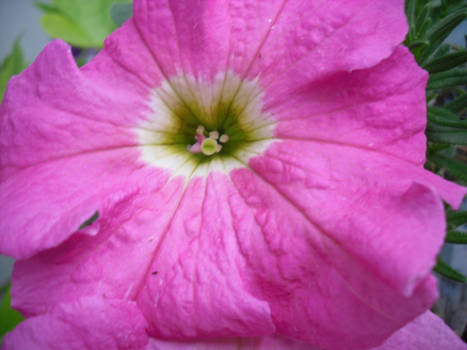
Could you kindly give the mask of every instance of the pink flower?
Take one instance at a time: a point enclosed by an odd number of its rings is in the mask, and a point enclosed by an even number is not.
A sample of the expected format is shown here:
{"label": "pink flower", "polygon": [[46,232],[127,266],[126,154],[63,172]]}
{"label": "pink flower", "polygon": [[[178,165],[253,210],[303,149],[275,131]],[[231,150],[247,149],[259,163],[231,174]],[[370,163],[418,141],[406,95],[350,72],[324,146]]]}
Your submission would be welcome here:
{"label": "pink flower", "polygon": [[[13,275],[12,304],[29,318],[5,338],[4,349],[285,349],[369,349],[388,341],[376,349],[413,349],[466,348],[436,317],[426,312],[437,296],[435,280],[430,273],[444,236],[445,224],[441,198],[457,208],[467,190],[423,170],[425,147],[425,86],[428,75],[417,66],[408,50],[399,45],[407,30],[402,0],[307,1],[134,0],[134,17],[106,40],[105,47],[93,61],[78,70],[68,46],[60,41],[50,42],[31,67],[10,82],[1,110],[0,252],[18,258]],[[100,219],[82,230],[77,227],[98,211]]]}

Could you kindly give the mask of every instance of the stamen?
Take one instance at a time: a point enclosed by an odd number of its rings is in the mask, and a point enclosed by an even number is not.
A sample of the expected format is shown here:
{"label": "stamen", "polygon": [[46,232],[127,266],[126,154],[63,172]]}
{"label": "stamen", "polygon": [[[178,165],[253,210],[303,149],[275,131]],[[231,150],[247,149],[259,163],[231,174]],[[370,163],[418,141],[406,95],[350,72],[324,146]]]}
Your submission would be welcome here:
{"label": "stamen", "polygon": [[196,154],[201,153],[201,144],[197,142],[198,143],[196,143],[192,145],[187,145],[187,150],[191,153]]}
{"label": "stamen", "polygon": [[206,130],[203,125],[199,125],[196,130],[195,139],[196,139],[196,143],[192,145],[187,145],[187,150],[191,153],[195,154],[202,153],[207,156],[210,156],[221,151],[223,146],[217,142],[226,143],[229,139],[228,135],[224,134],[219,137],[220,133],[216,130],[208,132],[209,137],[206,137]]}

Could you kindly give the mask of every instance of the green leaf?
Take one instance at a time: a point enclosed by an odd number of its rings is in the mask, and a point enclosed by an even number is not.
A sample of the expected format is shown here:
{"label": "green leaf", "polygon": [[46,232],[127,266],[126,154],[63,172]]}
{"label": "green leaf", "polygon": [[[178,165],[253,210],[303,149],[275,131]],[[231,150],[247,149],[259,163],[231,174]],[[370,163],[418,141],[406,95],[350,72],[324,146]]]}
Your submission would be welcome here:
{"label": "green leaf", "polygon": [[131,0],[53,0],[51,5],[40,4],[37,6],[45,12],[41,19],[41,23],[45,31],[51,36],[55,38],[61,38],[67,41],[74,46],[85,48],[99,48],[103,46],[103,40],[117,27],[110,17],[110,8],[116,3],[131,2]]}
{"label": "green leaf", "polygon": [[416,0],[406,0],[405,3],[405,10],[407,15],[408,23],[409,21],[409,26],[413,27],[415,23],[416,5]]}
{"label": "green leaf", "polygon": [[59,12],[56,7],[47,3],[37,2],[32,3],[39,9],[46,13]]}
{"label": "green leaf", "polygon": [[448,44],[444,44],[440,46],[432,56],[430,59],[431,60],[437,59],[444,56],[448,55],[451,51],[452,47],[452,45]]}
{"label": "green leaf", "polygon": [[26,67],[26,63],[24,59],[22,51],[20,46],[19,39],[17,39],[14,44],[12,50],[8,56],[4,60],[1,64],[0,69],[0,103],[3,98],[9,80],[13,75],[18,74]]}
{"label": "green leaf", "polygon": [[450,227],[452,227],[456,228],[466,223],[467,223],[467,211],[452,211],[447,213],[447,220]]}
{"label": "green leaf", "polygon": [[116,3],[118,4],[114,4],[111,8],[111,17],[114,23],[118,26],[120,26],[132,16],[133,12],[133,8],[131,3]]}
{"label": "green leaf", "polygon": [[467,69],[451,69],[451,70],[443,72],[431,74],[428,82],[427,89],[429,90],[446,88],[459,86],[467,84]]}
{"label": "green leaf", "polygon": [[445,156],[438,154],[434,154],[427,156],[428,160],[434,163],[438,166],[447,169],[451,175],[455,176],[458,179],[467,182],[467,164]]}
{"label": "green leaf", "polygon": [[420,39],[416,40],[410,41],[407,43],[408,48],[412,50],[413,49],[426,46],[429,45],[429,41],[425,39]]}
{"label": "green leaf", "polygon": [[430,61],[422,68],[424,68],[431,73],[435,73],[445,71],[453,68],[467,62],[467,50],[462,50],[460,51],[443,56]]}
{"label": "green leaf", "polygon": [[458,231],[448,231],[445,240],[446,243],[461,244],[467,244],[467,233],[462,232]]}
{"label": "green leaf", "polygon": [[461,94],[463,95],[457,97],[453,100],[445,105],[444,107],[449,110],[455,113],[459,113],[463,111],[463,110],[467,108],[467,94]]}
{"label": "green leaf", "polygon": [[457,128],[442,126],[436,124],[429,121],[426,132],[427,138],[428,136],[429,141],[434,142],[452,144],[463,145],[467,145],[467,134],[465,130]]}
{"label": "green leaf", "polygon": [[451,280],[463,283],[467,283],[467,278],[462,274],[453,268],[439,257],[437,257],[437,262],[435,268],[434,266],[434,271],[439,274]]}
{"label": "green leaf", "polygon": [[417,37],[421,38],[425,38],[424,32],[425,34],[427,28],[430,23],[431,25],[431,19],[429,16],[429,7],[425,6],[423,6],[421,11],[420,11],[416,17],[415,23],[416,33]]}
{"label": "green leaf", "polygon": [[406,0],[405,3],[405,10],[407,17],[409,25],[409,32],[408,36],[410,43],[412,38],[415,34],[415,30],[416,10],[416,0]]}
{"label": "green leaf", "polygon": [[79,229],[81,229],[85,228],[89,226],[98,219],[99,215],[99,213],[97,210],[92,216],[80,225]]}
{"label": "green leaf", "polygon": [[444,108],[434,107],[428,107],[428,120],[439,125],[445,126],[449,126],[462,129],[467,129],[467,120],[463,120],[456,114]]}
{"label": "green leaf", "polygon": [[426,4],[425,6],[430,7],[440,7],[442,4],[441,0],[429,0]]}
{"label": "green leaf", "polygon": [[467,10],[465,7],[461,6],[444,17],[439,20],[435,22],[428,28],[426,33],[426,37],[430,42],[430,46],[426,48],[422,54],[422,62],[425,62],[428,57],[434,52],[457,26],[466,18],[467,14]]}
{"label": "green leaf", "polygon": [[8,285],[7,290],[2,299],[0,310],[0,339],[3,338],[6,333],[14,329],[18,323],[19,323],[24,319],[20,313],[12,309],[10,305],[11,301],[10,289]]}
{"label": "green leaf", "polygon": [[66,17],[61,14],[57,13],[50,13],[42,16],[41,21],[42,26],[51,36],[55,37],[59,37],[75,46],[82,47],[87,47],[100,46],[100,43],[92,40],[72,19]]}

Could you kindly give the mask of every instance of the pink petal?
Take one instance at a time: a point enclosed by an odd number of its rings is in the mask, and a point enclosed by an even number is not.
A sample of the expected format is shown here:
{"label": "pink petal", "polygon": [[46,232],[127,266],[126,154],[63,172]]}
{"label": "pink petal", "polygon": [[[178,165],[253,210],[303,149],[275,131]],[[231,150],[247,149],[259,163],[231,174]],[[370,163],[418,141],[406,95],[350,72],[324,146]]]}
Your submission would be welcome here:
{"label": "pink petal", "polygon": [[[156,190],[165,184],[168,178],[168,173],[151,169],[143,169],[138,162],[138,153],[135,148],[123,149],[98,152],[99,151],[44,163],[24,169],[0,184],[0,213],[9,219],[0,222],[0,251],[19,259],[27,258],[42,250],[57,246],[75,232],[81,224],[95,213],[105,211],[105,207],[111,207],[122,197],[130,198],[140,192]],[[94,231],[86,230],[82,233],[93,235]],[[15,233],[21,231],[21,236]]]}
{"label": "pink petal", "polygon": [[[210,79],[220,72],[225,72],[229,48],[228,38],[231,24],[228,13],[230,4],[225,1],[205,1],[201,0],[191,1],[185,0],[181,1],[159,0],[154,1],[142,0],[135,0],[134,5],[134,21],[143,41],[148,47],[154,59],[162,74],[169,77],[183,72],[199,77]],[[246,24],[242,23],[242,27]]]}
{"label": "pink petal", "polygon": [[[362,259],[362,253],[366,255],[365,261],[388,278],[387,282],[403,294],[410,294],[417,281],[423,280],[434,264],[435,256],[442,245],[445,231],[444,211],[440,199],[446,190],[459,200],[467,192],[466,188],[447,182],[439,178],[428,181],[423,168],[386,156],[378,152],[324,142],[310,141],[290,141],[274,144],[264,156],[252,160],[249,165],[271,186],[275,187],[278,193],[288,200],[309,219],[326,232],[331,232],[334,239],[347,250],[355,253]],[[442,189],[438,192],[438,183]]]}
{"label": "pink petal", "polygon": [[154,337],[185,339],[201,337],[252,336],[274,333],[274,328],[267,303],[254,297],[245,287],[244,275],[247,268],[238,247],[237,238],[229,221],[231,208],[226,200],[233,189],[225,175],[210,175],[207,184],[200,178],[193,179],[183,194],[181,182],[173,180],[157,193],[125,198],[103,212],[99,225],[99,232],[93,237],[87,237],[80,234],[74,236],[57,248],[41,253],[30,259],[16,263],[13,275],[12,305],[27,315],[34,315],[45,312],[56,304],[70,302],[84,296],[103,295],[107,297],[135,300],[149,322],[149,334]]}
{"label": "pink petal", "polygon": [[[359,195],[348,200],[355,205],[355,214],[337,206],[345,201],[332,193],[332,182],[328,185],[313,173],[309,173],[307,187],[302,185],[306,175],[276,161],[274,169],[271,162],[255,160],[249,164],[262,175],[255,175],[247,170],[233,171],[232,178],[245,203],[235,203],[236,231],[240,233],[239,245],[250,266],[249,286],[260,296],[269,302],[277,332],[291,338],[304,340],[322,348],[367,348],[376,345],[433,303],[437,295],[434,279],[429,275],[434,255],[423,257],[423,249],[418,257],[427,264],[423,266],[414,259],[409,259],[400,240],[391,241],[391,230],[404,237],[408,245],[415,244],[416,237],[406,236],[413,230],[418,234],[434,235],[433,243],[417,242],[423,246],[439,245],[443,229],[441,204],[436,196],[422,186],[406,187],[407,192],[404,197],[403,187],[372,194],[366,187],[361,187],[362,193],[369,196],[369,206],[364,206],[366,212],[362,215],[357,204],[366,197]],[[405,222],[405,226],[398,228],[388,220],[381,221],[381,213],[388,209],[389,216],[398,223]],[[408,273],[400,266],[407,261],[416,267],[408,266]],[[430,223],[421,222],[431,214]],[[420,199],[426,203],[425,207],[418,206]],[[417,214],[409,221],[412,209]],[[378,194],[380,202],[373,202]],[[308,153],[303,147],[300,154]],[[353,189],[353,183],[349,181],[348,186]],[[395,259],[398,254],[402,262]]]}
{"label": "pink petal", "polygon": [[119,195],[111,205],[103,207],[100,212],[101,218],[90,227],[97,231],[94,236],[88,236],[79,231],[59,246],[40,253],[29,259],[16,262],[12,278],[12,305],[28,316],[44,313],[55,305],[70,302],[86,296],[102,295],[108,298],[133,299],[141,283],[147,278],[155,278],[148,269],[157,246],[169,223],[182,193],[183,183],[182,179],[174,179],[153,192],[128,195]]}
{"label": "pink petal", "polygon": [[[144,168],[139,159],[139,152],[134,127],[148,115],[147,96],[149,87],[110,60],[105,49],[94,62],[81,71],[77,68],[68,45],[58,40],[49,44],[39,56],[33,65],[22,74],[11,81],[0,110],[0,126],[2,134],[0,166],[0,214],[9,219],[0,221],[0,252],[19,258],[27,258],[41,250],[55,246],[74,233],[83,222],[119,196],[137,192],[143,187],[147,190],[156,190],[167,181],[168,172],[155,169]],[[113,76],[113,80],[102,81],[96,78],[100,75]],[[113,38],[124,37],[118,31]]]}
{"label": "pink petal", "polygon": [[148,340],[144,330],[145,321],[136,307],[135,303],[118,300],[93,297],[76,300],[70,303],[58,305],[45,314],[30,318],[18,325],[12,333],[7,334],[3,341],[2,350],[64,350],[81,350],[85,349],[102,350],[136,350],[145,348]]}
{"label": "pink petal", "polygon": [[370,0],[340,1],[316,0],[314,1],[284,1],[283,6],[277,13],[277,17],[271,17],[269,32],[257,50],[255,59],[251,64],[249,76],[253,77],[259,74],[262,78],[262,85],[273,90],[279,89],[281,94],[287,94],[310,82],[341,71],[351,71],[371,67],[390,55],[395,47],[403,40],[407,31],[407,25],[404,13],[404,0],[374,1]]}
{"label": "pink petal", "polygon": [[439,350],[443,349],[450,350],[463,350],[467,349],[467,345],[448,327],[444,323],[441,319],[429,311],[427,311],[416,319],[395,333],[382,345],[372,350],[399,350],[403,349],[418,350]]}
{"label": "pink petal", "polygon": [[[25,168],[49,161],[77,155],[96,150],[109,150],[121,147],[136,146],[136,140],[130,127],[134,126],[148,108],[143,105],[147,102],[142,97],[132,93],[133,89],[123,97],[115,92],[115,88],[109,90],[107,86],[102,86],[89,80],[76,65],[69,46],[59,39],[50,43],[40,54],[34,63],[23,73],[10,81],[0,112],[2,117],[1,124],[2,131],[1,176],[2,181]],[[119,81],[127,81],[123,75]]]}
{"label": "pink petal", "polygon": [[237,338],[227,339],[211,340],[195,342],[188,342],[166,341],[155,339],[150,339],[148,346],[145,350],[319,350],[305,343],[294,341],[276,336],[268,336],[270,337],[254,338]]}
{"label": "pink petal", "polygon": [[[54,246],[67,238],[80,223],[99,209],[99,204],[90,210],[90,202],[97,200],[90,181],[79,187],[72,175],[64,185],[80,195],[65,199],[62,189],[48,198],[52,185],[44,180],[58,173],[59,167],[44,166],[36,171],[36,166],[47,161],[58,161],[63,158],[92,152],[93,156],[104,150],[135,146],[136,139],[128,127],[135,126],[147,113],[146,99],[149,87],[159,84],[163,76],[173,75],[181,70],[198,76],[200,72],[210,77],[227,69],[232,54],[232,65],[236,67],[236,58],[242,57],[241,71],[258,59],[257,50],[262,47],[266,50],[271,42],[268,38],[274,24],[285,36],[292,27],[287,18],[311,10],[295,3],[288,4],[277,1],[246,6],[241,2],[148,2],[141,0],[135,2],[135,23],[131,20],[107,40],[106,47],[93,62],[80,71],[75,66],[68,47],[59,41],[51,43],[29,70],[11,83],[2,106],[2,164],[2,179],[10,178],[1,184],[9,189],[2,197],[2,203],[9,203],[7,208],[1,207],[0,212],[11,219],[1,227],[0,248],[2,252],[21,258],[30,256],[42,249]],[[389,6],[378,19],[378,23],[387,23],[378,27],[385,33],[379,41],[389,43],[375,51],[371,44],[374,59],[380,60],[405,28],[392,19],[402,8],[397,0],[387,5],[373,5],[369,1],[363,12],[381,10],[380,6]],[[351,21],[359,5],[331,6],[313,3],[315,22],[325,13],[331,18],[349,19],[350,26],[342,24],[347,30],[355,25],[366,33],[370,30],[359,22],[359,14]],[[35,186],[35,191],[28,199],[36,204],[40,210],[21,211],[17,209],[27,200],[19,193],[32,172],[40,174],[36,177],[43,186]],[[60,173],[77,173],[93,166],[87,159],[69,172],[60,167]],[[67,218],[60,214],[60,207],[66,202],[74,208],[72,217]],[[25,232],[23,242],[17,242],[12,233],[20,228]],[[232,32],[232,42],[226,45],[225,32]],[[36,231],[47,233],[47,242],[42,236],[33,237]],[[389,25],[401,28],[400,32],[387,30]],[[30,126],[31,115],[35,116],[34,128]],[[132,160],[125,172],[137,165]],[[267,57],[277,57],[272,48]],[[21,225],[20,221],[35,223],[31,225]],[[349,63],[352,68],[361,67]],[[20,211],[22,219],[16,219]],[[18,172],[17,178],[10,177]],[[225,19],[232,18],[231,24]],[[218,30],[210,30],[214,25]]]}
{"label": "pink petal", "polygon": [[280,121],[275,133],[279,139],[316,140],[354,146],[370,150],[374,150],[408,160],[422,166],[425,160],[426,139],[424,133],[426,122],[425,86],[428,74],[418,66],[409,51],[403,47],[398,47],[391,57],[370,69],[356,71],[349,73],[343,72],[297,90],[289,94],[272,91],[266,96],[266,109]]}
{"label": "pink petal", "polygon": [[186,339],[241,336],[245,337],[272,334],[275,328],[271,318],[269,306],[266,302],[253,296],[246,286],[245,275],[248,269],[239,247],[238,238],[232,224],[231,209],[228,199],[232,194],[232,186],[227,177],[220,174],[211,174],[206,181],[200,178],[191,180],[170,225],[159,244],[149,271],[158,271],[157,275],[150,276],[145,280],[137,298],[138,304],[149,322],[149,333],[152,337]]}
{"label": "pink petal", "polygon": [[[195,77],[210,80],[217,74],[230,69],[242,75],[253,77],[262,75],[266,85],[274,84],[274,88],[291,89],[304,83],[338,71],[348,71],[370,67],[390,55],[395,46],[403,40],[407,30],[402,0],[395,0],[380,2],[367,0],[351,1],[329,1],[319,0],[302,2],[297,1],[272,0],[265,2],[248,2],[235,0],[223,1],[208,0],[204,1],[170,0],[136,0],[134,4],[135,22],[143,41],[147,44],[163,74],[170,77],[180,72],[189,73]],[[296,79],[300,76],[294,72],[299,72],[303,79]]]}
{"label": "pink petal", "polygon": [[133,17],[105,39],[104,47],[94,59],[82,68],[82,72],[92,81],[99,84],[112,91],[119,90],[124,98],[127,98],[127,94],[138,93],[143,93],[146,98],[149,93],[148,88],[152,88],[161,84],[165,77],[148,47],[142,38],[136,26]]}

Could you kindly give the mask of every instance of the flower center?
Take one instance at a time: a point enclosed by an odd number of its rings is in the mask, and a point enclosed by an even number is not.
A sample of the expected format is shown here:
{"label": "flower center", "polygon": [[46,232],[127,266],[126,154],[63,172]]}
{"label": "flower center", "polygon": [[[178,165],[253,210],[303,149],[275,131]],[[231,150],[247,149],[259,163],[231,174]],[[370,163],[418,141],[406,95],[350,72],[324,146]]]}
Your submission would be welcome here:
{"label": "flower center", "polygon": [[272,141],[274,122],[262,109],[262,94],[254,81],[242,81],[232,73],[218,75],[210,84],[185,75],[172,78],[153,91],[150,102],[151,111],[146,120],[136,130],[141,147],[143,160],[155,166],[168,168],[176,173],[191,176],[189,172],[203,165],[209,167],[207,173],[213,170],[227,171],[246,165],[250,157],[262,153]]}
{"label": "flower center", "polygon": [[201,125],[196,129],[196,133],[195,137],[196,141],[193,145],[187,145],[187,150],[193,154],[202,153],[207,156],[210,156],[214,154],[219,153],[222,149],[222,144],[228,142],[229,138],[227,134],[219,135],[219,131],[214,131],[206,132],[205,127]]}

